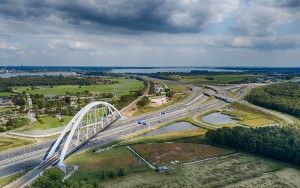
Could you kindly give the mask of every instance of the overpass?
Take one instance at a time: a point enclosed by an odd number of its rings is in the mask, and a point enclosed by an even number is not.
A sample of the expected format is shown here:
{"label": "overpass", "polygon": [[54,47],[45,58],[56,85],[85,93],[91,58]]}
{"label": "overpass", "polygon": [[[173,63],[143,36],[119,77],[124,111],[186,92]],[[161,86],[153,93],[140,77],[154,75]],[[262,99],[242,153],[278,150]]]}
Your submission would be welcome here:
{"label": "overpass", "polygon": [[41,175],[45,169],[49,168],[53,165],[55,165],[60,169],[66,173],[67,169],[64,163],[64,159],[66,158],[76,151],[99,133],[103,131],[116,121],[123,117],[120,113],[115,107],[108,103],[100,101],[90,103],[83,108],[75,115],[62,132],[58,138],[49,148],[41,164],[36,167],[14,182],[7,187],[24,187],[29,184]]}

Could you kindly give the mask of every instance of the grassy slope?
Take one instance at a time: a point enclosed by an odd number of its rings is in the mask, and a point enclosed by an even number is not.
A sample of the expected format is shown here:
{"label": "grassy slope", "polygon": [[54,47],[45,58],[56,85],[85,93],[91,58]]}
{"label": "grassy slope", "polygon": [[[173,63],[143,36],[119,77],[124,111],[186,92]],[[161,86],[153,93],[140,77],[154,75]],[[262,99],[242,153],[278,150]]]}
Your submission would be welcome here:
{"label": "grassy slope", "polygon": [[14,93],[6,92],[0,92],[0,97],[7,97],[13,94]]}
{"label": "grassy slope", "polygon": [[15,138],[5,137],[1,136],[0,139],[0,151],[2,151],[18,147],[34,143],[34,141],[19,139]]}
{"label": "grassy slope", "polygon": [[72,116],[64,116],[63,121],[60,121],[57,117],[47,116],[43,116],[39,117],[41,121],[37,121],[35,122],[31,125],[27,126],[24,130],[43,130],[48,129],[55,128],[66,125],[70,120],[71,120]]}
{"label": "grassy slope", "polygon": [[3,187],[8,184],[12,182],[22,175],[22,173],[17,173],[19,174],[13,174],[15,175],[8,176],[4,178],[0,179],[0,187]]}
{"label": "grassy slope", "polygon": [[[229,110],[224,109],[221,113],[232,116],[233,119],[236,120],[236,123],[225,124],[221,124],[218,126],[223,127],[233,127],[239,125],[247,126],[252,127],[256,127],[274,124],[278,123],[280,124],[284,123],[282,120],[274,116],[265,113],[247,106],[236,103],[232,103]],[[217,111],[213,111],[203,114],[200,115],[196,118],[200,121],[203,122],[202,118],[207,115],[215,112]],[[210,123],[205,123],[208,124]]]}
{"label": "grassy slope", "polygon": [[231,107],[234,108],[230,111],[225,111],[222,113],[227,114],[233,117],[233,119],[237,120],[239,124],[246,125],[244,126],[254,127],[268,125],[277,123],[276,119],[273,117],[271,117],[261,113],[259,113],[251,108],[248,108],[244,106],[237,104],[232,104]]}
{"label": "grassy slope", "polygon": [[49,87],[40,88],[32,90],[28,87],[24,86],[16,88],[17,92],[21,92],[25,91],[32,94],[44,94],[45,96],[54,95],[62,95],[66,93],[67,92],[82,92],[88,89],[91,93],[95,94],[100,93],[111,93],[116,94],[118,98],[122,95],[127,94],[131,91],[135,91],[143,88],[144,86],[143,82],[135,79],[115,78],[110,80],[120,82],[116,84],[98,85],[89,85],[85,86],[73,85],[68,85],[54,86],[53,88]]}

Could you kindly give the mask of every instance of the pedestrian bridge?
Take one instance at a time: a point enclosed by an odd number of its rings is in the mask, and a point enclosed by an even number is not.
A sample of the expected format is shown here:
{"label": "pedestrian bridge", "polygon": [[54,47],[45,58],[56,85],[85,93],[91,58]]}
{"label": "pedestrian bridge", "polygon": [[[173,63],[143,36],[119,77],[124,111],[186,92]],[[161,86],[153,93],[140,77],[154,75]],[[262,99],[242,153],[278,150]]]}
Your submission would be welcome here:
{"label": "pedestrian bridge", "polygon": [[80,148],[82,146],[110,125],[122,117],[121,113],[113,106],[106,102],[99,101],[95,101],[90,103],[83,108],[75,115],[62,132],[56,141],[51,145],[46,154],[44,158],[44,162],[42,164],[52,160],[52,158],[56,160],[57,165],[62,171],[66,172],[66,166],[64,163],[64,159]]}

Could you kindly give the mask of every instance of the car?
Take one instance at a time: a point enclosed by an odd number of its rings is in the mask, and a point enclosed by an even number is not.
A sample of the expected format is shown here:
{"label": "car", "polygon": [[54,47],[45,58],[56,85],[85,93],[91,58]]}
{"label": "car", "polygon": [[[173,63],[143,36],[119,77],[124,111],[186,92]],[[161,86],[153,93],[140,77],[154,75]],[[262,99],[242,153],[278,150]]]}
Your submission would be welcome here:
{"label": "car", "polygon": [[143,127],[144,126],[148,124],[145,122],[142,123]]}

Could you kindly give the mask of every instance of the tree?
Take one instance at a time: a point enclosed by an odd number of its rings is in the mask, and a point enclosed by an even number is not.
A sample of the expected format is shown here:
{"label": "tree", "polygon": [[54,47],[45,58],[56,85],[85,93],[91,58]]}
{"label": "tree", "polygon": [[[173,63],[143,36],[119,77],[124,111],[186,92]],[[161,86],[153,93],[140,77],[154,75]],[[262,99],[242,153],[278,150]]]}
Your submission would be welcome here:
{"label": "tree", "polygon": [[206,133],[205,137],[209,140],[217,144],[220,144],[246,151],[251,152],[257,153],[265,156],[292,163],[300,165],[300,160],[294,156],[299,156],[300,146],[300,134],[299,130],[294,128],[288,127],[271,127],[253,128],[237,127],[232,128],[224,128],[216,130],[210,130]]}
{"label": "tree", "polygon": [[137,106],[140,108],[141,108],[149,104],[150,102],[149,98],[147,97],[143,97],[142,99],[137,102]]}

